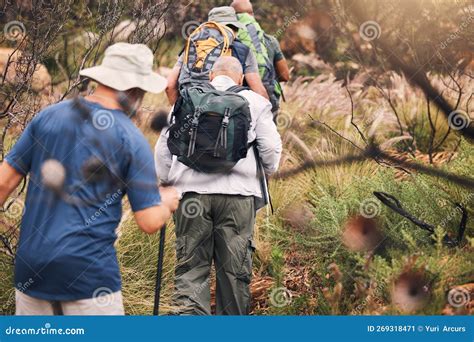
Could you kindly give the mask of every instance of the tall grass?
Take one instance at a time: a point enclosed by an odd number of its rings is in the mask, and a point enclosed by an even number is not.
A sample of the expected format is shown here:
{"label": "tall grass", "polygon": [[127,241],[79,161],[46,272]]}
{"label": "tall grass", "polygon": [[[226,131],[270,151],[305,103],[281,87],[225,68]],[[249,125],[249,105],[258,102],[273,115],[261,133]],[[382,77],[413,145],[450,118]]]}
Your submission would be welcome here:
{"label": "tall grass", "polygon": [[[399,171],[389,165],[367,162],[311,170],[291,180],[272,182],[271,188],[277,213],[284,213],[286,206],[295,212],[295,201],[301,206],[310,207],[313,214],[304,231],[296,230],[278,214],[259,221],[264,226],[259,229],[266,235],[261,240],[270,240],[275,249],[283,249],[287,255],[299,258],[310,265],[313,275],[312,284],[320,289],[310,293],[296,290],[291,304],[284,310],[278,309],[276,313],[294,313],[304,300],[306,307],[313,306],[312,312],[322,314],[334,313],[357,314],[394,314],[403,312],[391,302],[391,288],[396,277],[410,264],[414,256],[418,266],[429,274],[430,303],[416,313],[439,314],[447,303],[446,292],[455,285],[474,281],[472,247],[469,242],[456,249],[449,249],[439,242],[446,232],[452,236],[456,235],[461,216],[453,203],[462,203],[472,216],[474,195],[470,191],[441,180],[414,173],[407,175],[400,181]],[[299,79],[286,93],[289,102],[284,105],[284,112],[292,116],[292,124],[283,132],[298,132],[298,137],[308,145],[304,149],[294,145],[286,150],[283,167],[297,164],[311,150],[313,158],[324,160],[356,151],[355,145],[364,146],[364,140],[351,122],[355,123],[366,138],[372,135],[385,148],[401,147],[390,142],[400,135],[398,123],[393,110],[377,89],[353,84],[348,86],[355,105],[354,116],[351,118],[351,105],[347,90],[330,76],[324,75],[312,80]],[[392,74],[389,88],[392,103],[399,116],[400,121],[414,148],[427,152],[426,142],[431,133],[426,118],[426,100],[401,77]],[[377,204],[377,220],[385,238],[372,256],[349,251],[342,243],[341,237],[347,218],[360,213],[361,204],[369,200]],[[395,195],[413,215],[438,227],[437,236],[430,236],[425,232],[378,202],[372,194],[373,191],[382,191]],[[466,141],[462,141],[456,159],[441,167],[459,174],[469,174],[473,167],[472,146]],[[448,125],[440,113],[436,122],[438,136],[445,135]],[[457,134],[451,134],[441,149],[452,151],[453,141],[458,139]],[[295,266],[287,263],[283,284],[291,283],[290,276]],[[468,223],[467,236],[472,236],[472,223]],[[467,105],[468,97],[461,99],[460,108]],[[335,265],[340,273],[337,277],[332,276]],[[465,86],[471,89],[473,85],[463,80]],[[454,89],[449,100],[456,100]]]}
{"label": "tall grass", "polygon": [[[254,257],[254,276],[256,280],[269,279],[268,294],[255,310],[253,314],[392,314],[403,313],[391,302],[391,289],[396,277],[408,267],[422,268],[429,280],[430,303],[415,313],[440,314],[446,304],[446,293],[452,286],[474,281],[472,245],[468,243],[453,250],[442,245],[439,238],[446,232],[454,234],[459,223],[459,214],[453,207],[454,202],[463,203],[470,215],[474,214],[472,192],[441,180],[414,173],[400,179],[398,169],[372,161],[310,170],[289,179],[269,181],[275,212],[264,209],[259,212],[255,233],[257,251]],[[356,151],[366,143],[353,124],[357,125],[366,138],[371,135],[386,148],[404,151],[400,138],[400,128],[393,110],[378,88],[355,83],[348,86],[354,101],[354,117],[351,116],[351,102],[346,89],[330,75],[322,75],[315,79],[299,79],[286,89],[287,101],[282,109],[285,126],[280,128],[285,146],[281,168],[293,167],[308,158],[329,159]],[[159,235],[149,236],[140,231],[129,213],[120,227],[117,249],[122,275],[126,314],[145,315],[152,313]],[[346,219],[360,212],[361,202],[374,199],[372,191],[383,191],[395,195],[411,213],[427,222],[438,226],[437,235],[431,236],[380,204],[378,208],[377,222],[384,236],[383,243],[371,254],[350,251],[342,244],[341,237]],[[390,95],[410,147],[426,152],[426,140],[431,134],[426,122],[426,102],[422,95],[399,76],[391,75],[382,90]],[[162,298],[162,313],[172,311],[173,278],[175,258],[173,225],[171,221],[167,230]],[[471,175],[474,166],[472,145],[463,140],[452,162],[439,166],[458,174]],[[2,313],[13,313],[12,267],[0,263],[0,300],[4,305]],[[163,95],[146,97],[145,107],[151,109],[138,121],[152,146],[159,136],[148,128],[151,110],[158,107],[170,109]],[[274,306],[270,298],[273,288],[285,288],[292,294],[285,306]],[[457,135],[452,133],[439,150],[452,151]],[[448,129],[440,114],[435,124],[439,127],[436,140]],[[471,239],[473,226],[470,220],[466,234]],[[465,89],[472,89],[472,84],[464,83]],[[463,98],[459,107],[465,106],[467,100]],[[452,100],[456,94],[444,94]]]}

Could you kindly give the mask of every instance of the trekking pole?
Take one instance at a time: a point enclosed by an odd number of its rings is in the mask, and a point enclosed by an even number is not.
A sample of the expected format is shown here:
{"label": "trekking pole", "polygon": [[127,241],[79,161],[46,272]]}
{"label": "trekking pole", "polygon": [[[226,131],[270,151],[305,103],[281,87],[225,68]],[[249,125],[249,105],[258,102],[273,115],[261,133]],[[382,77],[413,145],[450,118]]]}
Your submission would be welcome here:
{"label": "trekking pole", "polygon": [[160,232],[159,247],[157,267],[156,281],[155,288],[155,293],[154,304],[153,315],[158,316],[159,314],[159,308],[161,291],[162,283],[162,274],[163,268],[164,252],[166,232],[166,223],[162,228]]}
{"label": "trekking pole", "polygon": [[[165,240],[166,236],[166,222],[161,229],[160,233],[159,246],[157,265],[157,270],[155,288],[155,293],[154,304],[153,315],[157,316],[159,315],[160,295],[161,295],[162,279],[163,268]],[[160,182],[162,186],[168,186],[172,184],[169,184],[164,182]]]}

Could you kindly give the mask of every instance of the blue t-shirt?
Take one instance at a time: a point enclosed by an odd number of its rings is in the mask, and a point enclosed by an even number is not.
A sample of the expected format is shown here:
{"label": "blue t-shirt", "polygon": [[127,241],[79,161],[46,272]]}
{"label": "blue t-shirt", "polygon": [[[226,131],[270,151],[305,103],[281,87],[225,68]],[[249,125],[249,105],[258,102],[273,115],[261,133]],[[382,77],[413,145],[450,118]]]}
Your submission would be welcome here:
{"label": "blue t-shirt", "polygon": [[[15,285],[28,283],[25,293],[33,297],[48,300],[66,301],[92,298],[96,291],[120,291],[121,281],[114,243],[116,239],[116,230],[122,215],[121,200],[126,193],[134,212],[161,204],[151,147],[142,134],[125,113],[118,110],[110,110],[82,99],[82,108],[88,109],[89,116],[78,110],[73,101],[68,100],[48,107],[35,116],[6,158],[7,163],[24,175],[30,175],[15,264]],[[66,176],[63,195],[57,195],[42,184],[41,169],[43,162],[49,159],[54,159],[62,163],[66,171]]]}

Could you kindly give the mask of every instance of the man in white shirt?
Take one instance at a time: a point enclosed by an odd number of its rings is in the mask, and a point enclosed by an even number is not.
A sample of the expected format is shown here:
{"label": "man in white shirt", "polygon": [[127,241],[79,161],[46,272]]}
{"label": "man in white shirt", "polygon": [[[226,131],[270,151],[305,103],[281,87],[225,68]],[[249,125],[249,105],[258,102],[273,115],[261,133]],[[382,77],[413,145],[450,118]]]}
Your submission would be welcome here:
{"label": "man in white shirt", "polygon": [[[175,302],[178,314],[210,315],[210,273],[213,260],[215,264],[217,281],[216,292],[216,313],[222,315],[237,315],[248,314],[250,305],[250,294],[249,287],[252,271],[252,254],[254,250],[253,235],[258,199],[265,197],[265,190],[259,178],[259,166],[267,175],[275,172],[278,167],[282,150],[281,138],[273,121],[272,107],[269,101],[251,90],[244,90],[238,93],[249,102],[251,121],[248,137],[249,144],[254,142],[255,148],[249,148],[246,158],[240,160],[229,174],[207,174],[196,171],[179,162],[176,156],[172,156],[167,146],[167,130],[163,131],[157,143],[155,153],[156,168],[159,179],[164,182],[173,184],[182,194],[180,205],[175,215],[177,264],[175,278]],[[221,57],[215,62],[210,77],[211,83],[216,89],[224,91],[236,85],[241,85],[243,80],[242,66],[235,57]],[[254,151],[258,150],[258,161]]]}

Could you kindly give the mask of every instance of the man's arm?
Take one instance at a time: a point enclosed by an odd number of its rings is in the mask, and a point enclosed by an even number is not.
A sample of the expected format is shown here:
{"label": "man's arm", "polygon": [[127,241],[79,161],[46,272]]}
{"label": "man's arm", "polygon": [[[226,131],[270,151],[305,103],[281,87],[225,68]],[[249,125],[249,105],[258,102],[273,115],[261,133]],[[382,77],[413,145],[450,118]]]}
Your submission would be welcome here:
{"label": "man's arm", "polygon": [[250,50],[245,61],[245,65],[243,65],[245,80],[247,84],[251,90],[268,99],[270,99],[266,89],[263,84],[261,78],[259,74],[258,63],[256,57],[252,51]]}
{"label": "man's arm", "polygon": [[288,64],[286,59],[281,49],[279,42],[275,36],[266,35],[266,42],[267,48],[274,52],[273,56],[273,60],[272,62],[274,66],[277,78],[278,81],[283,82],[288,82],[290,78],[290,74]]}
{"label": "man's arm", "polygon": [[172,70],[167,80],[168,80],[168,84],[165,91],[168,98],[170,104],[174,106],[174,104],[178,98],[179,94],[178,85],[178,81],[181,68],[181,66],[177,64]]}
{"label": "man's arm", "polygon": [[[149,234],[153,234],[163,226],[177,208],[179,201],[179,196],[175,188],[169,187],[160,187],[161,205],[145,209],[134,213],[136,221],[140,228],[145,232]],[[168,180],[168,174],[171,167],[172,157],[167,146],[167,128],[164,128],[161,133],[155,148],[155,168],[159,181],[165,184]]]}
{"label": "man's arm", "polygon": [[160,230],[171,217],[172,213],[176,210],[179,204],[179,195],[177,191],[174,187],[160,187],[161,205],[151,207],[134,212],[135,220],[142,231],[148,234],[153,234]]}
{"label": "man's arm", "polygon": [[[163,227],[165,223],[169,220],[172,214],[177,208],[179,204],[179,195],[174,187],[160,187],[160,194],[162,202],[160,206],[152,207],[141,211],[135,212],[135,218],[140,228],[145,232],[149,234],[152,234]],[[172,161],[172,156],[167,146],[167,128],[164,128],[161,133],[155,147],[155,168],[159,182],[164,183],[168,182],[168,176]]]}
{"label": "man's arm", "polygon": [[126,190],[129,201],[137,223],[141,230],[149,234],[153,234],[161,228],[171,216],[178,206],[179,198],[177,190],[172,187],[158,187],[158,181],[155,170],[153,154],[148,143],[144,137],[140,135],[134,143],[134,147],[130,155],[130,160],[125,180],[127,185]]}
{"label": "man's arm", "polygon": [[290,78],[290,74],[288,64],[285,58],[279,60],[274,63],[275,69],[277,76],[278,81],[283,82],[288,82]]}
{"label": "man's arm", "polygon": [[164,128],[161,132],[158,140],[155,146],[155,168],[158,179],[161,183],[168,183],[168,178],[169,172],[171,168],[172,162],[172,156],[169,150],[168,145],[168,136],[167,129],[169,128]]}
{"label": "man's arm", "polygon": [[25,176],[17,171],[6,162],[5,161],[0,164],[0,206],[3,206],[5,202],[9,196],[17,187]]}
{"label": "man's arm", "polygon": [[33,137],[35,136],[35,127],[43,114],[43,111],[34,117],[23,132],[20,137],[6,157],[0,166],[0,206],[3,206],[5,202],[10,195],[17,187],[25,176],[29,173],[35,149],[38,139]]}
{"label": "man's arm", "polygon": [[246,73],[245,75],[245,79],[247,83],[251,90],[266,98],[267,99],[269,99],[269,97],[265,87],[264,86],[260,77],[259,73]]}
{"label": "man's arm", "polygon": [[264,106],[255,104],[260,112],[257,117],[256,126],[255,125],[257,147],[259,155],[265,174],[269,175],[277,171],[282,153],[282,143],[281,138],[273,119],[273,114],[271,111],[272,106],[268,101]]}
{"label": "man's arm", "polygon": [[167,208],[162,206],[154,206],[134,213],[135,220],[140,229],[147,234],[153,234],[160,230],[168,220],[171,216],[171,211],[167,210]]}

